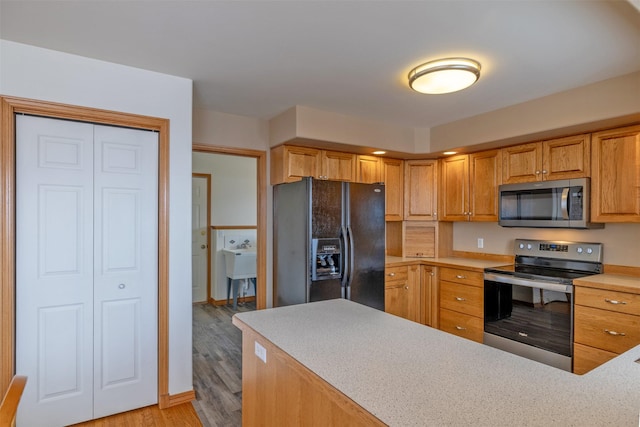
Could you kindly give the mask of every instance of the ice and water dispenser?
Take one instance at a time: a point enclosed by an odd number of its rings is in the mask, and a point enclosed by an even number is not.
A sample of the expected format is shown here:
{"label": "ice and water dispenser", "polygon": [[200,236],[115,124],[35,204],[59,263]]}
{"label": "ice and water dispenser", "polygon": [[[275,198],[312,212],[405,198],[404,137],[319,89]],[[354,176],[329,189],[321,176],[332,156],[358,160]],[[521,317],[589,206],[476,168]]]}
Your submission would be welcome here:
{"label": "ice and water dispenser", "polygon": [[311,272],[313,281],[333,279],[338,279],[342,277],[341,264],[342,266],[342,258],[341,243],[339,238],[314,238],[312,241],[312,259]]}

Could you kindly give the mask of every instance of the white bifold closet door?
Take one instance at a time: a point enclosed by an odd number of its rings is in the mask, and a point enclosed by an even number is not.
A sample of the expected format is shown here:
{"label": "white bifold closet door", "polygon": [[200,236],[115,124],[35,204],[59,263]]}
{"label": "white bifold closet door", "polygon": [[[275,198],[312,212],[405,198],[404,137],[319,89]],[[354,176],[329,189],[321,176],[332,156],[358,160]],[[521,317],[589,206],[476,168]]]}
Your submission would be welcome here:
{"label": "white bifold closet door", "polygon": [[16,374],[29,376],[18,414],[18,426],[57,426],[71,424],[157,403],[158,175],[158,138],[155,132],[38,117],[17,115],[16,120]]}

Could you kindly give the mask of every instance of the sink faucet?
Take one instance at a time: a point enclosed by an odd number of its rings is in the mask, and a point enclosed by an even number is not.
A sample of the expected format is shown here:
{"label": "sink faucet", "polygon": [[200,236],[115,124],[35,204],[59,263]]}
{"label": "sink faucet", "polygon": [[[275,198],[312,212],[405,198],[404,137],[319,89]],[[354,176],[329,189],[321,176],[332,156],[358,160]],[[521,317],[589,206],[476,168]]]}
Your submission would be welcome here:
{"label": "sink faucet", "polygon": [[249,248],[251,247],[250,242],[247,238],[240,246],[240,248],[244,249]]}

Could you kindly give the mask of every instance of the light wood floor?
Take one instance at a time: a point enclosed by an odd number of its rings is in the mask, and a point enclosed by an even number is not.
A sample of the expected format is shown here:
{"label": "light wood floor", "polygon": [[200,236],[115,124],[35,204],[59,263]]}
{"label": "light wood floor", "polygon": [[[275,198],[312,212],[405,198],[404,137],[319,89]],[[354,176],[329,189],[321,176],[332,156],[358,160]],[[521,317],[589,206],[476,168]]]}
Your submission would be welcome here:
{"label": "light wood floor", "polygon": [[[188,427],[226,427],[241,426],[241,356],[242,340],[241,333],[230,321],[235,312],[229,307],[204,304],[193,305],[193,363],[194,387],[197,400],[160,411],[156,405],[74,425],[73,427],[171,427],[175,426]],[[255,302],[249,302],[238,306],[238,312],[255,310]]]}
{"label": "light wood floor", "polygon": [[193,427],[198,427],[202,426],[197,414],[191,403],[186,403],[162,410],[156,405],[122,413],[107,417],[82,423],[76,424],[72,427],[172,427],[176,426]]}

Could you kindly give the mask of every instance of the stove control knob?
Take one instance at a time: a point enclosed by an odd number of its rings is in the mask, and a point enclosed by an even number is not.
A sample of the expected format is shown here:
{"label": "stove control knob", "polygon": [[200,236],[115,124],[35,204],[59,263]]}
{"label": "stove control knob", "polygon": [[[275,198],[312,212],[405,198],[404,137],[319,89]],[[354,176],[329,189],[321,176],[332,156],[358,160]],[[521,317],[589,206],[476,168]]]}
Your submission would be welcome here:
{"label": "stove control knob", "polygon": [[532,249],[532,245],[531,244],[527,244],[527,249],[530,250]]}
{"label": "stove control knob", "polygon": [[519,246],[520,249],[524,249],[525,246],[524,243],[520,243]]}
{"label": "stove control knob", "polygon": [[590,248],[587,248],[586,252],[588,253],[586,254],[591,254],[593,253],[593,249],[589,247]]}
{"label": "stove control knob", "polygon": [[577,249],[577,253],[581,254],[583,253],[583,249],[582,247],[578,247]]}

